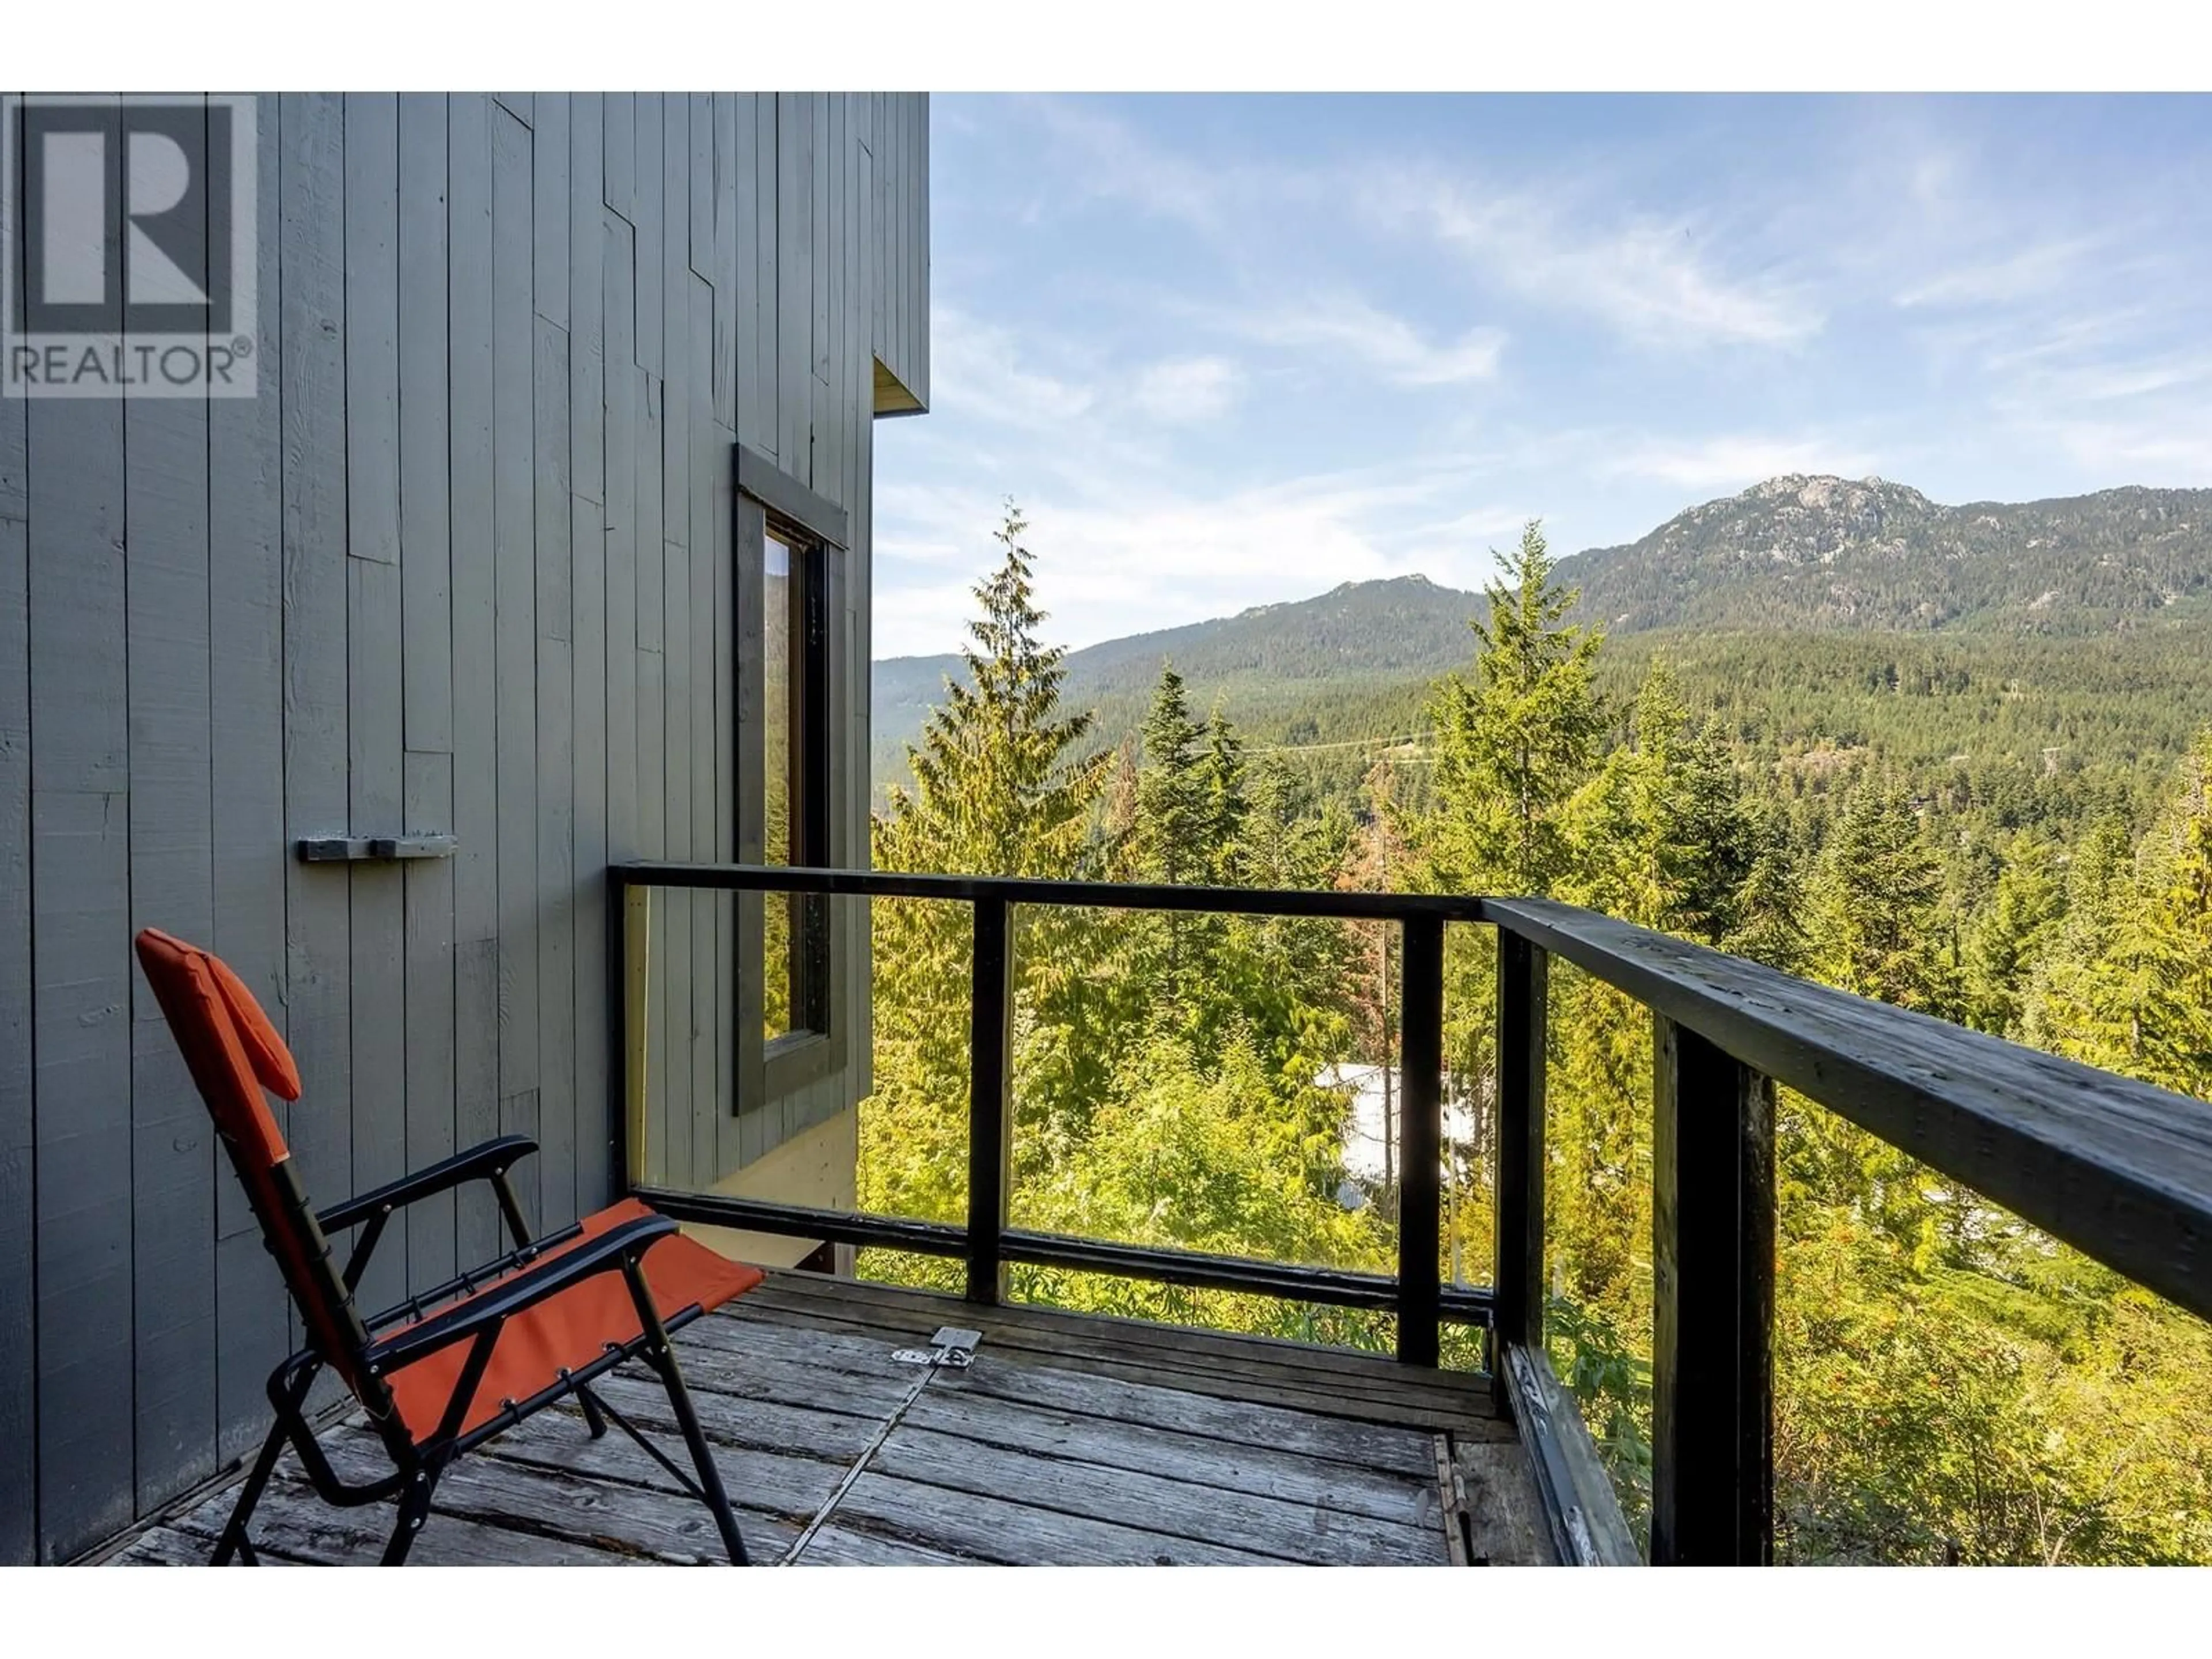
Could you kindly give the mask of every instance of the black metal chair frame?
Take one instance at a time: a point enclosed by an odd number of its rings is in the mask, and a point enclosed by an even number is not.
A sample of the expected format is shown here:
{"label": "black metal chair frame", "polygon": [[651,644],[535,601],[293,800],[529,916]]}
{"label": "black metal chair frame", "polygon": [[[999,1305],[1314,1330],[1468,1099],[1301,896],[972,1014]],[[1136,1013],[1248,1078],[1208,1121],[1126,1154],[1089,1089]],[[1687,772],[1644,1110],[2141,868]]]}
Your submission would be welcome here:
{"label": "black metal chair frame", "polygon": [[[333,1469],[304,1407],[312,1386],[331,1357],[311,1347],[291,1355],[270,1374],[266,1389],[276,1417],[214,1552],[214,1565],[259,1565],[247,1528],[288,1441],[317,1493],[332,1505],[351,1508],[398,1498],[398,1517],[382,1556],[383,1565],[403,1565],[426,1521],[437,1482],[455,1461],[547,1406],[574,1395],[594,1439],[613,1422],[711,1512],[731,1563],[746,1565],[748,1556],[669,1338],[703,1311],[695,1302],[664,1318],[656,1309],[641,1263],[650,1246],[678,1231],[677,1223],[656,1215],[632,1220],[548,1260],[544,1253],[578,1237],[580,1224],[532,1240],[507,1173],[538,1147],[526,1136],[501,1136],[319,1212],[311,1210],[289,1159],[277,1165],[279,1188],[292,1219],[317,1256],[318,1277],[330,1278],[330,1235],[361,1229],[336,1288],[343,1298],[339,1322],[361,1338],[347,1361],[357,1382],[354,1390],[395,1465],[392,1475],[359,1485],[343,1480]],[[641,1330],[628,1343],[605,1342],[599,1357],[522,1401],[504,1399],[495,1417],[463,1432],[476,1392],[507,1322],[586,1279],[607,1272],[623,1275]],[[410,1205],[478,1180],[490,1184],[514,1246],[506,1254],[363,1322],[351,1297],[392,1214]],[[589,1386],[630,1358],[640,1358],[659,1376],[695,1468],[688,1474]],[[465,1342],[471,1345],[438,1429],[418,1443],[399,1416],[385,1377],[438,1350]],[[427,1315],[424,1310],[458,1295],[468,1299]]]}

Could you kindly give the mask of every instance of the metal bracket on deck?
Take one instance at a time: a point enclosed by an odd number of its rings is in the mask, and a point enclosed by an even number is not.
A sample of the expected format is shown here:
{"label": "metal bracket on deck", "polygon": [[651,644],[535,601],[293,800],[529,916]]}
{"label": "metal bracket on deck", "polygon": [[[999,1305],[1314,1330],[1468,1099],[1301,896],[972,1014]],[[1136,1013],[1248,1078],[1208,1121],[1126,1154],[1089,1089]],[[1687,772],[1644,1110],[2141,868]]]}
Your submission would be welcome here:
{"label": "metal bracket on deck", "polygon": [[891,1358],[896,1363],[963,1370],[972,1364],[975,1350],[983,1338],[979,1331],[949,1327],[940,1328],[934,1334],[930,1348],[904,1348],[895,1351]]}

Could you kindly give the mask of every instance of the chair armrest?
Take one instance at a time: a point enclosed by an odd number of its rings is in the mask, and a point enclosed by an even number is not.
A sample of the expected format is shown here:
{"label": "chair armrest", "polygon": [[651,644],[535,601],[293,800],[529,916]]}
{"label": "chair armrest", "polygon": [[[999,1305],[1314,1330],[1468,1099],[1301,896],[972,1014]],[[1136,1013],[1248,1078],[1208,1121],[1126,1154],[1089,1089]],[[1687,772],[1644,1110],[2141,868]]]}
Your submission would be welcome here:
{"label": "chair armrest", "polygon": [[317,1220],[326,1233],[335,1233],[357,1225],[380,1212],[398,1208],[474,1180],[495,1177],[538,1150],[536,1143],[525,1135],[503,1135],[342,1202],[319,1213]]}
{"label": "chair armrest", "polygon": [[649,1215],[629,1221],[577,1247],[552,1256],[432,1317],[394,1332],[371,1345],[363,1357],[370,1370],[380,1373],[396,1370],[454,1342],[465,1340],[598,1273],[619,1270],[660,1239],[678,1233],[678,1224],[665,1217]]}

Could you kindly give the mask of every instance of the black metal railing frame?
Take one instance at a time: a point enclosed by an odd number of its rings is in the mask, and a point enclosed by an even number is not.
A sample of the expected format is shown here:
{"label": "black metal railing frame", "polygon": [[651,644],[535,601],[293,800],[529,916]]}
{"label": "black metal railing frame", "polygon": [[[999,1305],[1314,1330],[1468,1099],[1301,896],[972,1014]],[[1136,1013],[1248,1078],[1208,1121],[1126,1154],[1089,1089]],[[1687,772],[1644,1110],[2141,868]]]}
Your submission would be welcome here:
{"label": "black metal railing frame", "polygon": [[[657,1188],[638,1181],[629,1158],[639,1102],[628,1076],[617,1079],[615,1156],[626,1188],[678,1218],[965,1259],[967,1297],[983,1304],[1002,1299],[1009,1265],[1040,1265],[1395,1313],[1398,1357],[1410,1364],[1436,1365],[1443,1322],[1491,1326],[1491,1291],[1443,1284],[1440,1268],[1443,932],[1448,921],[1477,921],[1475,901],[1435,896],[1194,888],[727,865],[640,864],[612,867],[609,875],[622,901],[611,905],[616,933],[610,957],[624,982],[613,998],[615,1054],[630,1055],[629,1031],[641,1018],[642,974],[635,969],[641,931],[634,920],[639,896],[654,889],[802,892],[838,897],[921,899],[963,903],[972,909],[969,1206],[961,1224],[866,1215]],[[1403,1079],[1397,1272],[1387,1274],[1119,1243],[1016,1228],[1010,1224],[1014,909],[1018,904],[1329,918],[1397,924],[1402,934],[1401,1069]]]}
{"label": "black metal railing frame", "polygon": [[[639,1184],[628,1158],[639,1093],[618,1073],[612,1121],[616,1164],[625,1188],[678,1219],[965,1259],[970,1300],[1000,1301],[1009,1263],[1029,1263],[1395,1312],[1400,1359],[1434,1366],[1441,1321],[1483,1324],[1492,1386],[1526,1440],[1562,1560],[1599,1563],[1637,1556],[1592,1445],[1544,1354],[1544,1139],[1548,966],[1554,954],[1644,1003],[1655,1018],[1653,1469],[1650,1559],[1656,1564],[1768,1562],[1772,1545],[1772,1338],[1776,1251],[1774,1105],[1777,1085],[1788,1085],[2194,1313],[2212,1316],[2212,1106],[1549,900],[1188,887],[687,863],[636,863],[611,868],[615,1054],[629,1057],[645,1010],[636,913],[652,889],[798,892],[963,902],[973,908],[969,1211],[963,1224],[869,1216]],[[1020,904],[1382,921],[1401,929],[1402,1113],[1398,1272],[1387,1275],[1073,1238],[1009,1225],[1013,908]],[[1443,938],[1453,923],[1492,926],[1498,945],[1495,1286],[1487,1290],[1442,1284],[1440,1264]]]}

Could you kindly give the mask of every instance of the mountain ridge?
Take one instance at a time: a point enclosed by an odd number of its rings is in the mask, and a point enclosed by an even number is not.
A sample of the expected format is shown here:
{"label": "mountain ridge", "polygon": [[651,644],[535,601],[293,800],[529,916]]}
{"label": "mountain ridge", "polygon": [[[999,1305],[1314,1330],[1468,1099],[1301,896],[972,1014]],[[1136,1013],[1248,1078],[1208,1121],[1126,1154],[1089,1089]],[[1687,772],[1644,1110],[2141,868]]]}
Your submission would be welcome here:
{"label": "mountain ridge", "polygon": [[1583,588],[1583,613],[1620,631],[1691,626],[1932,630],[1960,626],[2012,627],[2032,632],[2089,632],[2212,593],[2212,490],[2121,486],[2078,496],[1942,506],[1913,488],[1876,477],[1852,481],[1825,475],[1782,475],[1737,494],[1688,507],[1633,543],[1585,550],[1560,562],[1560,578]]}
{"label": "mountain ridge", "polygon": [[[2121,486],[2082,495],[1946,506],[1892,480],[1789,474],[1685,509],[1634,542],[1577,551],[1559,562],[1559,580],[1582,591],[1576,616],[1616,635],[1725,633],[2002,637],[2012,635],[2097,636],[2212,619],[2212,490]],[[1115,741],[1168,659],[1176,663],[1199,704],[1310,705],[1324,690],[1356,701],[1466,665],[1474,651],[1468,624],[1485,609],[1483,595],[1413,575],[1341,584],[1323,594],[1098,642],[1067,653],[1066,696],[1101,711],[1101,737]],[[903,770],[902,756],[963,659],[950,653],[872,663],[874,769],[879,779]]]}

